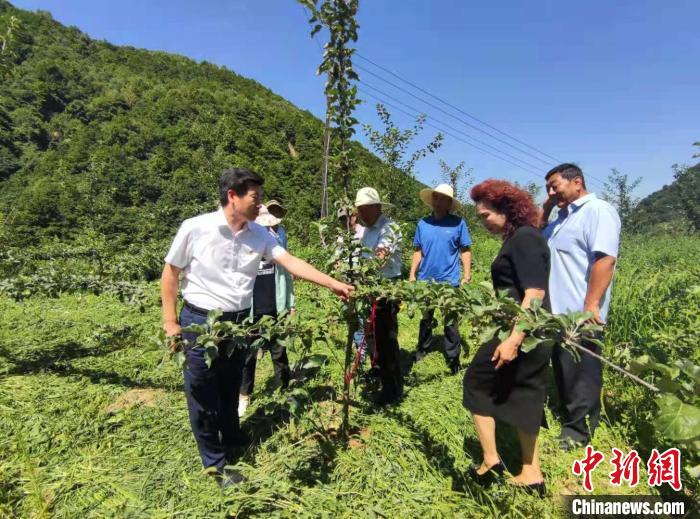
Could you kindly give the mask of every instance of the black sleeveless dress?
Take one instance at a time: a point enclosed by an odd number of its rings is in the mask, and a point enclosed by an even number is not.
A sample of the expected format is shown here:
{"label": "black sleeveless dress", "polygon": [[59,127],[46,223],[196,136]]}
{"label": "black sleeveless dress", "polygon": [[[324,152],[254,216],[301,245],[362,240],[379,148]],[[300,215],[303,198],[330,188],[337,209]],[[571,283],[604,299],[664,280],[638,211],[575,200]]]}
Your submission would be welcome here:
{"label": "black sleeveless dress", "polygon": [[[532,436],[538,433],[540,425],[544,425],[545,372],[551,356],[551,348],[540,345],[528,353],[520,352],[514,361],[496,370],[492,355],[501,341],[496,337],[479,348],[465,374],[463,385],[463,405],[475,414],[493,417],[498,420],[510,424]],[[498,291],[507,289],[510,296],[521,303],[526,288],[545,289],[544,309],[551,310],[547,291],[550,265],[550,253],[546,241],[535,227],[525,226],[516,230],[503,244],[491,267],[493,287]]]}

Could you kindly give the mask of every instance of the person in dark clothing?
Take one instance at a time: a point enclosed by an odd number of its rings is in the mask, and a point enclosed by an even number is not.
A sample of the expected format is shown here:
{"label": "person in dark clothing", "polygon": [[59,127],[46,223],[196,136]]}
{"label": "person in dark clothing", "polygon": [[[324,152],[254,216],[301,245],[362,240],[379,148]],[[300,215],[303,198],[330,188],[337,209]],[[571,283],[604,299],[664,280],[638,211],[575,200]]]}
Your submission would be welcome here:
{"label": "person in dark clothing", "polygon": [[[282,268],[269,261],[262,259],[259,266],[253,290],[253,306],[252,310],[254,321],[257,322],[265,316],[270,316],[276,319],[279,312],[287,311],[294,312],[294,302],[293,283],[290,275]],[[244,416],[254,389],[255,375],[258,357],[258,350],[252,349],[247,352],[243,368],[241,388],[238,403],[238,417]],[[286,348],[277,343],[277,337],[273,336],[261,345],[260,353],[269,349],[277,381],[284,390],[288,386],[290,378],[290,368]],[[269,232],[281,246],[287,249],[287,235],[276,232],[281,228],[281,218],[276,217],[263,206],[257,219],[257,223],[267,228]]]}
{"label": "person in dark clothing", "polygon": [[[551,348],[540,345],[526,354],[518,351],[525,335],[514,328],[503,342],[497,337],[481,345],[465,373],[463,387],[463,404],[472,414],[483,452],[483,463],[470,467],[472,478],[481,483],[492,481],[494,475],[504,472],[505,468],[498,454],[495,433],[496,419],[517,428],[522,454],[522,472],[513,478],[513,483],[544,495],[544,479],[540,469],[537,448],[538,429],[544,422],[545,374],[551,355]],[[526,309],[534,299],[541,299],[546,310],[550,307],[547,291],[549,271],[549,248],[537,228],[538,211],[528,193],[505,181],[488,180],[474,187],[471,192],[479,218],[491,233],[503,236],[503,244],[491,267],[492,280],[495,290],[505,290]]]}

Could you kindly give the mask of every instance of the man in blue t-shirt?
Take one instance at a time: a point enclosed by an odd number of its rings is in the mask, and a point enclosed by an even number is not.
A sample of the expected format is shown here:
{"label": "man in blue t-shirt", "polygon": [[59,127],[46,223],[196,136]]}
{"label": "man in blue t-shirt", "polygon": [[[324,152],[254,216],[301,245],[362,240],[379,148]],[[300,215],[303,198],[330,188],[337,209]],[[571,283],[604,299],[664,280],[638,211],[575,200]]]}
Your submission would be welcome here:
{"label": "man in blue t-shirt", "polygon": [[[411,281],[424,281],[448,283],[455,287],[470,281],[471,271],[471,240],[466,223],[461,217],[451,214],[459,205],[450,186],[442,183],[434,189],[425,189],[420,192],[420,199],[432,209],[432,214],[420,220],[417,226],[414,239],[414,250],[409,279]],[[459,357],[461,341],[455,316],[444,316],[444,345],[445,357],[452,374],[457,373],[460,367]],[[420,360],[427,354],[432,336],[434,311],[428,310],[424,314],[420,324],[419,337],[415,360]],[[460,276],[460,262],[463,271]]]}

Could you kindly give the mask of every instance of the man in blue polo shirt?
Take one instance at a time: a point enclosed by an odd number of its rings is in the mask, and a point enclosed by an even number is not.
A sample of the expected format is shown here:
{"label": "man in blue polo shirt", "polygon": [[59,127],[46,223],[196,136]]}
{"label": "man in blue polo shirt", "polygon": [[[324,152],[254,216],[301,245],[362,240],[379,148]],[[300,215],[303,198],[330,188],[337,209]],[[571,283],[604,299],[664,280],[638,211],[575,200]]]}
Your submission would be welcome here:
{"label": "man in blue polo shirt", "polygon": [[[432,214],[420,220],[417,226],[414,239],[414,251],[409,278],[410,281],[423,281],[448,283],[455,287],[470,281],[471,269],[471,240],[466,223],[461,217],[451,214],[459,205],[450,186],[442,183],[434,189],[425,189],[420,192],[420,199],[432,209]],[[444,316],[444,345],[445,357],[452,374],[457,373],[460,367],[459,355],[461,342],[457,322],[447,322],[449,318],[453,319],[457,316]],[[418,344],[415,359],[420,360],[427,354],[432,335],[434,312],[428,309],[424,314],[420,323]],[[460,275],[460,263],[463,270]]]}
{"label": "man in blue polo shirt", "polygon": [[[551,254],[551,268],[549,282],[549,295],[553,314],[560,314],[581,311],[591,312],[596,323],[605,324],[610,302],[612,281],[619,249],[621,221],[614,207],[587,191],[583,171],[574,164],[560,164],[545,175],[548,197],[544,204],[542,217],[543,235],[548,241]],[[580,361],[576,361],[571,353],[560,346],[554,346],[552,357],[552,364],[560,398],[562,421],[560,444],[566,451],[575,445],[589,443],[599,422],[601,405],[602,365],[598,359],[586,354],[580,355]],[[600,355],[600,346],[584,340],[582,346]],[[557,218],[547,225],[549,215],[555,206],[559,208]]]}

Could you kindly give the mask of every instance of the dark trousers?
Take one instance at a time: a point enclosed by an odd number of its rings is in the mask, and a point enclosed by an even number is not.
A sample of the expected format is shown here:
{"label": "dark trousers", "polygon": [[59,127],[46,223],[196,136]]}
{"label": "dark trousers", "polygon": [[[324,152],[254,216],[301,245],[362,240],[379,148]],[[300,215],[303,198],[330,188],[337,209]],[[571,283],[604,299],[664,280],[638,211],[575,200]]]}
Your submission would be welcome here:
{"label": "dark trousers", "polygon": [[[444,322],[444,354],[448,363],[457,362],[459,361],[461,342],[458,326],[455,324],[449,325]],[[424,313],[419,326],[419,336],[417,349],[418,353],[427,354],[432,335],[434,314],[434,310],[429,310]]]}
{"label": "dark trousers", "polygon": [[[184,377],[184,386],[192,431],[195,437],[202,462],[205,467],[215,467],[221,471],[226,463],[227,452],[232,448],[240,434],[238,414],[237,410],[242,371],[246,350],[236,348],[228,358],[224,353],[226,345],[220,345],[222,355],[214,360],[210,368],[205,364],[203,348],[187,348],[187,362],[183,371]],[[206,322],[206,314],[195,312],[186,305],[179,316],[182,328],[192,324],[202,324]],[[240,322],[249,315],[249,310],[232,314],[225,314],[222,319]],[[183,338],[192,344],[196,341],[196,333],[183,333]]]}
{"label": "dark trousers", "polygon": [[[261,347],[264,349],[269,349],[277,381],[283,389],[287,388],[290,378],[290,368],[286,348],[278,344],[274,335],[269,342],[267,339]],[[244,364],[240,394],[248,396],[253,393],[255,378],[255,374],[257,363],[257,349],[250,349],[247,353]],[[255,316],[256,323],[262,316]]]}
{"label": "dark trousers", "polygon": [[400,309],[400,303],[396,301],[389,302],[382,300],[377,302],[374,326],[375,335],[376,363],[379,367],[379,375],[384,389],[402,392],[402,378],[400,364],[400,352],[398,338],[398,313]]}
{"label": "dark trousers", "polygon": [[[592,438],[600,419],[602,380],[602,365],[599,360],[585,353],[579,352],[580,362],[575,360],[571,352],[558,345],[553,348],[552,357],[552,363],[556,385],[558,389],[562,424],[561,437],[570,439],[577,442],[587,442]],[[600,347],[587,341],[583,341],[582,345],[596,354],[600,354]]]}

